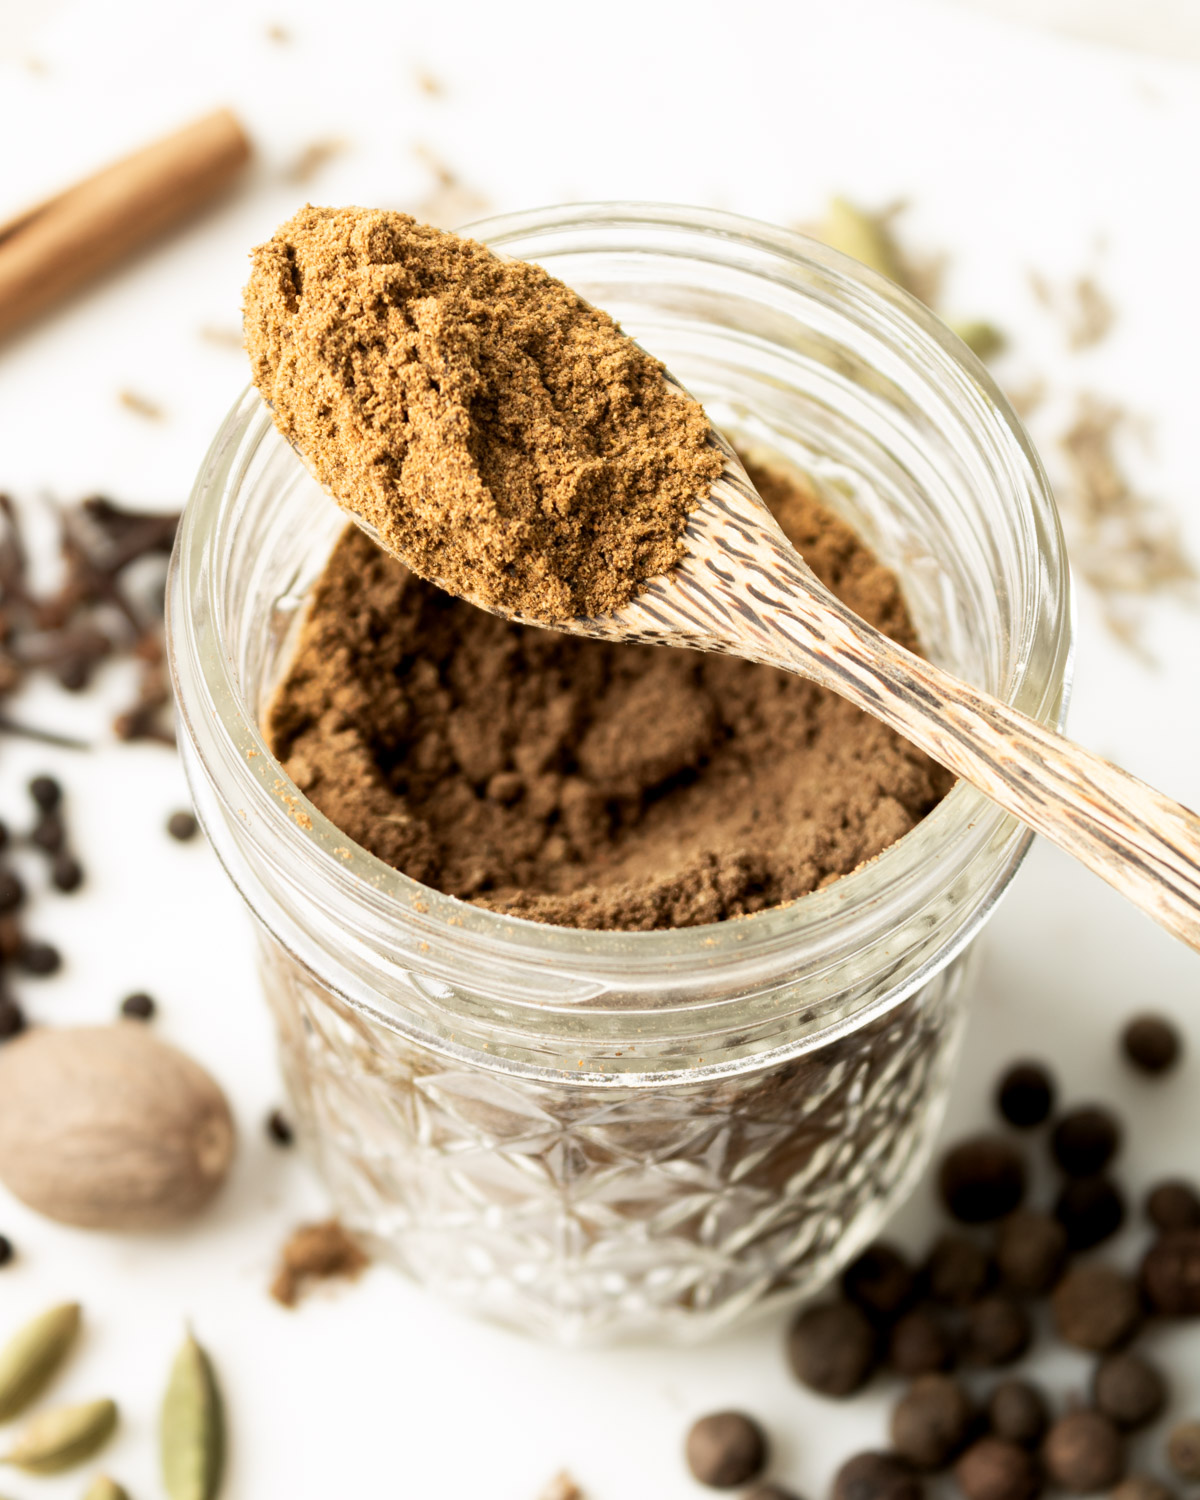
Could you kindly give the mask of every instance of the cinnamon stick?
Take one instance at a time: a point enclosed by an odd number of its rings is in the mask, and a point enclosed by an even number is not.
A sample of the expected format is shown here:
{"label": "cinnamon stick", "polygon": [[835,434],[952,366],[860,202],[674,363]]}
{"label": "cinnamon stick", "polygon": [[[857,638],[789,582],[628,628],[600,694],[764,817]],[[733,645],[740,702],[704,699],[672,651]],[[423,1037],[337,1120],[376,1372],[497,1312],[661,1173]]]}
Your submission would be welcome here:
{"label": "cinnamon stick", "polygon": [[0,227],[0,339],[58,302],[197,210],[227,184],[250,158],[251,144],[233,112],[220,109],[83,180]]}

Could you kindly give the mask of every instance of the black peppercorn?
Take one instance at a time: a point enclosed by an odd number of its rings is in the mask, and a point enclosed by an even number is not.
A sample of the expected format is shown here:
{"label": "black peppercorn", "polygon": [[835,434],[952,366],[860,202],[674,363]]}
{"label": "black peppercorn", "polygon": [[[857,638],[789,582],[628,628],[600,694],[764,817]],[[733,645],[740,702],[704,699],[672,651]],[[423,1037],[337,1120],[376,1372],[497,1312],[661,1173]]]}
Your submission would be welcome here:
{"label": "black peppercorn", "polygon": [[1160,1415],[1166,1404],[1167,1394],[1165,1383],[1158,1370],[1139,1354],[1124,1352],[1108,1355],[1100,1361],[1093,1376],[1092,1393],[1096,1408],[1111,1419],[1122,1431],[1134,1431],[1151,1423]]}
{"label": "black peppercorn", "polygon": [[1094,1248],[1115,1234],[1122,1227],[1126,1212],[1124,1196],[1120,1188],[1105,1174],[1090,1177],[1073,1178],[1065,1182],[1055,1204],[1054,1214],[1066,1231],[1069,1248],[1076,1253]]}
{"label": "black peppercorn", "polygon": [[1042,1124],[1050,1115],[1053,1107],[1056,1091],[1052,1076],[1044,1066],[1035,1062],[1022,1062],[1014,1065],[1002,1076],[997,1087],[996,1101],[999,1112],[1008,1123],[1019,1129],[1028,1129]]}
{"label": "black peppercorn", "polygon": [[1040,1296],[1051,1291],[1064,1270],[1068,1255],[1067,1232],[1061,1223],[1050,1215],[1030,1210],[1019,1210],[1004,1220],[998,1228],[995,1249],[995,1261],[1002,1283],[1010,1290],[1021,1295]]}
{"label": "black peppercorn", "polygon": [[7,1265],[13,1260],[15,1253],[12,1242],[5,1235],[0,1235],[0,1267]]}
{"label": "black peppercorn", "polygon": [[1018,1207],[1024,1195],[1026,1182],[1024,1163],[1020,1154],[1007,1140],[995,1135],[980,1135],[962,1142],[948,1152],[941,1165],[939,1183],[942,1199],[952,1216],[964,1223],[982,1223],[1001,1218]]}
{"label": "black peppercorn", "polygon": [[1113,1267],[1101,1264],[1085,1264],[1071,1268],[1055,1290],[1052,1300],[1054,1322],[1060,1337],[1075,1347],[1098,1353],[1107,1353],[1125,1344],[1137,1330],[1141,1319],[1141,1301],[1135,1281]]}
{"label": "black peppercorn", "polygon": [[1047,1474],[1055,1485],[1073,1494],[1088,1494],[1111,1489],[1124,1475],[1124,1445],[1116,1426],[1101,1413],[1086,1409],[1067,1413],[1052,1426],[1043,1446],[1042,1455]]}
{"label": "black peppercorn", "polygon": [[1041,1477],[1033,1457],[1025,1448],[995,1437],[984,1437],[966,1451],[955,1466],[955,1479],[966,1500],[1034,1500],[1042,1488]]}
{"label": "black peppercorn", "polygon": [[181,842],[187,841],[193,838],[198,830],[198,822],[194,814],[188,811],[177,811],[171,815],[166,824],[167,831],[170,837]]}
{"label": "black peppercorn", "polygon": [[919,1469],[933,1471],[945,1468],[962,1451],[970,1437],[975,1412],[970,1398],[960,1383],[944,1375],[933,1374],[920,1377],[912,1383],[894,1407],[891,1420],[891,1440],[896,1453]]}
{"label": "black peppercorn", "polygon": [[1029,1382],[1017,1379],[1002,1381],[992,1392],[987,1403],[988,1426],[995,1437],[1032,1449],[1039,1445],[1049,1425],[1049,1413],[1045,1399],[1039,1390]]}
{"label": "black peppercorn", "polygon": [[35,777],[30,781],[28,789],[31,797],[37,807],[44,813],[53,812],[62,801],[62,786],[53,776],[44,774]]}
{"label": "black peppercorn", "polygon": [[1122,1032],[1121,1045],[1127,1060],[1140,1071],[1152,1076],[1161,1074],[1171,1069],[1179,1059],[1182,1049],[1180,1033],[1174,1025],[1164,1017],[1145,1013],[1131,1020]]}
{"label": "black peppercorn", "polygon": [[43,977],[51,975],[60,969],[62,962],[61,954],[57,948],[46,942],[25,939],[21,944],[15,957],[17,965],[26,973]]}
{"label": "black peppercorn", "polygon": [[915,1280],[906,1257],[893,1245],[880,1241],[870,1245],[847,1266],[842,1276],[842,1294],[863,1310],[871,1320],[886,1322],[901,1313],[914,1297]]}
{"label": "black peppercorn", "polygon": [[1168,1461],[1173,1471],[1182,1479],[1192,1482],[1200,1482],[1200,1421],[1188,1421],[1174,1428],[1169,1437],[1167,1451]]}
{"label": "black peppercorn", "polygon": [[723,1411],[698,1419],[689,1430],[685,1443],[685,1457],[690,1472],[700,1482],[715,1488],[731,1488],[745,1484],[761,1473],[767,1459],[767,1443],[763,1431],[753,1419],[739,1412]]}
{"label": "black peppercorn", "polygon": [[284,1147],[290,1147],[294,1141],[294,1131],[290,1122],[280,1109],[275,1109],[268,1117],[266,1121],[266,1130],[269,1138],[277,1145]]}
{"label": "black peppercorn", "polygon": [[139,992],[128,995],[120,1004],[120,1015],[126,1018],[144,1021],[152,1019],[157,1009],[155,1000],[149,995],[143,992]]}
{"label": "black peppercorn", "polygon": [[1188,1317],[1200,1315],[1200,1228],[1173,1230],[1162,1236],[1147,1252],[1142,1263],[1140,1277],[1142,1289],[1152,1310],[1168,1317]]}
{"label": "black peppercorn", "polygon": [[1200,1196],[1191,1184],[1181,1179],[1170,1179],[1157,1183],[1148,1193],[1145,1202],[1146,1217],[1155,1228],[1163,1232],[1200,1226]]}
{"label": "black peppercorn", "polygon": [[862,1311],[851,1303],[843,1301],[804,1309],[796,1318],[788,1338],[788,1355],[792,1370],[801,1383],[826,1396],[845,1397],[857,1391],[867,1382],[874,1370],[877,1357],[876,1331]]}
{"label": "black peppercorn", "polygon": [[22,1032],[25,1027],[25,1016],[19,1004],[7,996],[0,996],[0,1041],[8,1040]]}
{"label": "black peppercorn", "polygon": [[77,859],[68,853],[62,853],[55,856],[51,870],[51,879],[56,888],[62,893],[70,893],[78,889],[83,881],[83,870]]}
{"label": "black peppercorn", "polygon": [[1101,1106],[1089,1105],[1079,1107],[1062,1116],[1054,1128],[1051,1138],[1051,1149],[1055,1162],[1066,1175],[1073,1177],[1086,1177],[1101,1172],[1116,1155],[1121,1139],[1120,1125],[1111,1111]]}
{"label": "black peppercorn", "polygon": [[863,1452],[853,1456],[840,1467],[833,1483],[831,1500],[922,1500],[923,1490],[921,1483],[909,1465],[896,1455],[877,1452]]}
{"label": "black peppercorn", "polygon": [[996,1294],[983,1298],[966,1310],[962,1353],[965,1362],[984,1367],[999,1367],[1018,1360],[1028,1349],[1032,1336],[1032,1325],[1028,1314],[1021,1304],[1006,1296]]}
{"label": "black peppercorn", "polygon": [[901,1317],[892,1328],[889,1342],[888,1357],[891,1367],[902,1376],[910,1378],[945,1370],[954,1362],[954,1345],[949,1333],[937,1316],[929,1308],[918,1308]]}
{"label": "black peppercorn", "polygon": [[945,1306],[963,1307],[982,1296],[991,1286],[995,1278],[995,1268],[989,1253],[963,1235],[948,1234],[940,1237],[933,1246],[921,1270],[919,1278],[922,1289],[933,1300]]}

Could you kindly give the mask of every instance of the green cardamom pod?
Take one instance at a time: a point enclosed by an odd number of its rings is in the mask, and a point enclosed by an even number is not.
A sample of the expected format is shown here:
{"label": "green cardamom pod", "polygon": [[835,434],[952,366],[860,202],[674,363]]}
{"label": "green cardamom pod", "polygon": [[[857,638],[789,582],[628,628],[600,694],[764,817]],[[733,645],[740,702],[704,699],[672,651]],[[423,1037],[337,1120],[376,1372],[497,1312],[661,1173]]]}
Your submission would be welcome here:
{"label": "green cardamom pod", "polygon": [[125,1488],[109,1477],[101,1474],[96,1476],[85,1493],[84,1500],[129,1500],[128,1493]]}
{"label": "green cardamom pod", "polygon": [[117,1405],[107,1398],[84,1403],[51,1409],[35,1416],[2,1461],[35,1474],[53,1474],[69,1468],[93,1455],[110,1437],[117,1425]]}
{"label": "green cardamom pod", "polygon": [[881,219],[860,209],[842,197],[834,197],[830,202],[825,219],[820,230],[820,238],[831,247],[851,257],[900,285],[905,284],[899,257],[894,241]]}
{"label": "green cardamom pod", "polygon": [[160,1426],[161,1462],[164,1483],[171,1500],[215,1500],[222,1478],[225,1441],[222,1401],[213,1368],[205,1351],[189,1332],[173,1364],[162,1408]]}
{"label": "green cardamom pod", "polygon": [[79,1303],[66,1303],[48,1309],[19,1330],[0,1352],[0,1423],[19,1414],[40,1394],[64,1359],[78,1332],[81,1316]]}
{"label": "green cardamom pod", "polygon": [[1001,352],[1006,344],[1005,336],[1001,330],[986,320],[967,320],[951,323],[952,329],[958,336],[980,359],[985,361]]}

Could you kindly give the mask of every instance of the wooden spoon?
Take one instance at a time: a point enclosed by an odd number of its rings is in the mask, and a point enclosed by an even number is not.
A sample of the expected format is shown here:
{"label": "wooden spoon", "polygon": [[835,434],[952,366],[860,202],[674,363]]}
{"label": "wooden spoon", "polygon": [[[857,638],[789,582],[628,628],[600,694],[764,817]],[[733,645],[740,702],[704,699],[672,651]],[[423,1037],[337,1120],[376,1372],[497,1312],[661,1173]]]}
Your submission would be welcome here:
{"label": "wooden spoon", "polygon": [[671,572],[645,582],[630,603],[610,616],[551,621],[509,612],[466,594],[468,602],[522,623],[616,641],[653,643],[735,655],[808,677],[878,718],[1007,811],[1075,857],[1173,934],[1200,951],[1200,817],[1099,756],[901,647],[856,615],[821,583],[781,531],[729,444],[714,432],[725,466],[706,500],[691,515],[684,533],[685,555]]}

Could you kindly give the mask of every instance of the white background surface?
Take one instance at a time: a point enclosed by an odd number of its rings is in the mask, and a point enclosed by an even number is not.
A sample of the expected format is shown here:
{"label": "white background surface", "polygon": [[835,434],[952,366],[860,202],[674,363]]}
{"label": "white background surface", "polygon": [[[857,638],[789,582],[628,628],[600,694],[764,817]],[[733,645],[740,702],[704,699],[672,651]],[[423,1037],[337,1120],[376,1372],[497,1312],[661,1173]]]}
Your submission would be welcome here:
{"label": "white background surface", "polygon": [[[1050,35],[935,0],[712,4],[300,4],[0,3],[0,217],[215,104],[235,104],[261,147],[251,178],[221,209],[0,352],[0,485],[30,502],[97,491],[151,506],[182,502],[208,439],[245,380],[240,356],[199,338],[202,324],[235,329],[247,250],[307,197],[419,209],[433,187],[422,144],[497,211],[574,198],[653,198],[720,206],[784,223],[814,219],[833,190],[872,204],[910,194],[909,241],[953,253],[946,303],[1010,329],[1018,352],[997,367],[1002,380],[1043,373],[1059,396],[1033,434],[1053,433],[1072,391],[1092,388],[1151,416],[1154,442],[1129,458],[1145,485],[1175,509],[1200,556],[1200,428],[1196,420],[1200,301],[1196,275],[1200,67]],[[0,816],[23,819],[23,781],[39,768],[59,769],[71,790],[70,821],[91,881],[79,896],[38,898],[30,925],[68,954],[62,976],[22,987],[32,1014],[47,1021],[107,1020],[121,994],[144,986],[161,999],[161,1030],[208,1064],[232,1095],[244,1139],[229,1191],[199,1226],[175,1236],[117,1239],[54,1228],[0,1195],[0,1227],[20,1245],[21,1260],[0,1274],[0,1332],[60,1296],[85,1302],[89,1334],[56,1393],[118,1397],[125,1421],[104,1464],[141,1500],[160,1494],[153,1440],[158,1394],[186,1318],[213,1353],[227,1390],[233,1431],[227,1498],[428,1496],[532,1500],[555,1469],[568,1465],[594,1500],[697,1497],[678,1456],[685,1425],[704,1409],[739,1404],[761,1415],[777,1447],[772,1474],[818,1500],[842,1456],[883,1440],[888,1387],[836,1408],[807,1397],[784,1375],[778,1327],[753,1328],[696,1351],[553,1352],[460,1319],[386,1271],[287,1314],[265,1297],[274,1250],[288,1227],[323,1205],[302,1164],[265,1144],[260,1122],[278,1092],[267,1022],[251,973],[247,922],[205,847],[171,845],[161,824],[185,796],[174,756],[153,747],[109,747],[84,758],[0,744]],[[1168,1169],[1199,1171],[1200,962],[1051,850],[1039,847],[995,921],[948,1129],[982,1120],[997,1065],[1029,1050],[1053,1059],[1069,1097],[1110,1097],[1127,1112],[1134,1137],[1122,1164],[1133,1187]],[[1200,804],[1200,617],[1172,603],[1146,607],[1153,670],[1113,643],[1082,596],[1073,733],[1184,800]],[[1120,308],[1111,338],[1076,357],[1028,291],[1030,266],[1061,282],[1093,269]],[[1195,1055],[1162,1090],[1129,1079],[1113,1051],[1118,1021],[1144,1004],[1177,1016]],[[105,736],[106,711],[46,688],[24,707],[28,717]],[[1200,1329],[1167,1339],[1179,1415],[1200,1407]],[[306,144],[341,136],[349,148],[303,188],[285,170]],[[17,1500],[78,1496],[83,1481],[15,1478],[3,1486]],[[1082,1386],[1086,1363],[1062,1353],[1043,1363],[1061,1391]],[[904,1213],[897,1232],[921,1241],[933,1221],[927,1191]],[[167,419],[155,425],[118,406],[121,386],[162,404]],[[445,85],[436,99],[418,88],[419,69]]]}

